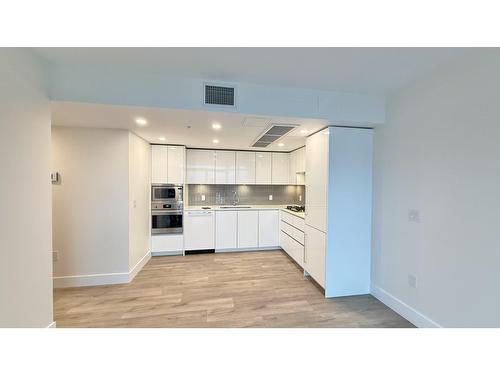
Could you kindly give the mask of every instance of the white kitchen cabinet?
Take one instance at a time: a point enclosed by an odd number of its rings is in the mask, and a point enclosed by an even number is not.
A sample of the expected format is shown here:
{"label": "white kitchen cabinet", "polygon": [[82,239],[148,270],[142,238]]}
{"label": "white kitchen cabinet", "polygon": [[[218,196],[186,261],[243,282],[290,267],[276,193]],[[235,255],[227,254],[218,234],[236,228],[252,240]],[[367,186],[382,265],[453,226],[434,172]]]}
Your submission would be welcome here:
{"label": "white kitchen cabinet", "polygon": [[238,235],[237,233],[238,241],[238,248],[255,248],[259,246],[259,242],[258,237],[259,227],[258,223],[259,219],[259,211],[238,211]]}
{"label": "white kitchen cabinet", "polygon": [[280,217],[278,210],[260,210],[258,213],[258,247],[274,247],[279,246]]}
{"label": "white kitchen cabinet", "polygon": [[237,241],[238,227],[238,211],[216,211],[216,215],[215,248],[217,250],[226,249],[237,249],[238,245]]}
{"label": "white kitchen cabinet", "polygon": [[319,230],[306,224],[305,233],[304,267],[304,268],[316,282],[324,288],[325,288],[325,263],[326,257],[326,234]]}
{"label": "white kitchen cabinet", "polygon": [[236,184],[255,184],[256,179],[255,175],[256,169],[256,163],[255,152],[248,152],[240,151],[236,153]]}
{"label": "white kitchen cabinet", "polygon": [[215,184],[235,184],[236,180],[236,152],[232,151],[226,151],[217,150],[215,153]]}
{"label": "white kitchen cabinet", "polygon": [[294,151],[289,154],[289,184],[295,185],[297,182],[297,151]]}
{"label": "white kitchen cabinet", "polygon": [[303,258],[304,260],[304,246],[295,240],[288,234],[284,231],[280,231],[280,245],[283,249],[300,267],[304,268]]}
{"label": "white kitchen cabinet", "polygon": [[151,183],[168,183],[168,147],[163,145],[151,145],[151,167],[152,165],[151,174]]}
{"label": "white kitchen cabinet", "polygon": [[193,211],[185,211],[184,216],[184,244],[185,250],[215,249],[215,215],[213,211],[195,210]]}
{"label": "white kitchen cabinet", "polygon": [[211,150],[188,149],[186,152],[187,166],[187,175],[186,182],[190,184],[215,184],[215,151]]}
{"label": "white kitchen cabinet", "polygon": [[272,153],[272,184],[277,185],[285,185],[289,184],[289,153]]}
{"label": "white kitchen cabinet", "polygon": [[328,178],[329,154],[329,131],[321,131],[307,138],[306,143],[306,211],[306,224],[324,232],[327,230],[327,196],[329,183]]}
{"label": "white kitchen cabinet", "polygon": [[151,252],[153,256],[164,255],[177,255],[183,253],[184,247],[183,234],[156,234],[151,236]]}
{"label": "white kitchen cabinet", "polygon": [[267,152],[255,152],[256,160],[256,174],[255,183],[257,184],[268,185],[272,183],[272,160],[271,153]]}
{"label": "white kitchen cabinet", "polygon": [[306,149],[307,148],[303,147],[295,151],[296,153],[296,164],[295,169],[296,173],[304,173],[306,170]]}
{"label": "white kitchen cabinet", "polygon": [[168,155],[167,166],[167,175],[168,173],[167,181],[168,183],[179,184],[184,184],[185,178],[185,171],[186,167],[185,162],[185,147],[176,145],[166,145]]}

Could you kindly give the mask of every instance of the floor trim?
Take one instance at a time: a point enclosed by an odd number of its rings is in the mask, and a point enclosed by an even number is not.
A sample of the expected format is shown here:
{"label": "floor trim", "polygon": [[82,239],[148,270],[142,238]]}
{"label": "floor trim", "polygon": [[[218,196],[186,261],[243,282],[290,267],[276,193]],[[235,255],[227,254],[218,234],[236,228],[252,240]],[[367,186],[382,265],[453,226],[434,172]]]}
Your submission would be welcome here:
{"label": "floor trim", "polygon": [[53,321],[53,322],[49,324],[46,328],[56,328],[56,321]]}
{"label": "floor trim", "polygon": [[137,274],[151,258],[151,253],[149,250],[128,273],[128,282],[130,282],[134,279]]}
{"label": "floor trim", "polygon": [[137,274],[149,260],[151,257],[149,250],[129,272],[117,273],[97,274],[83,275],[65,276],[53,277],[53,288],[62,288],[75,287],[120,284],[126,284],[133,280]]}
{"label": "floor trim", "polygon": [[373,284],[371,286],[371,294],[380,301],[416,326],[420,328],[442,328],[442,326],[394,296],[383,289]]}

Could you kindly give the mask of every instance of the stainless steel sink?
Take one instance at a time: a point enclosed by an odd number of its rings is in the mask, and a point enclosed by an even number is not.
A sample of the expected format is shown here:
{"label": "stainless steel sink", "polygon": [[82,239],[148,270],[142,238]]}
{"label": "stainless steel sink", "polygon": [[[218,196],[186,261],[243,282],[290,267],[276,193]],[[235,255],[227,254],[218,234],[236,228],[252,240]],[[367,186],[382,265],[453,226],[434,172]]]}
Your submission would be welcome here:
{"label": "stainless steel sink", "polygon": [[245,206],[236,205],[232,206],[220,206],[221,209],[226,209],[243,208],[253,208],[250,206]]}

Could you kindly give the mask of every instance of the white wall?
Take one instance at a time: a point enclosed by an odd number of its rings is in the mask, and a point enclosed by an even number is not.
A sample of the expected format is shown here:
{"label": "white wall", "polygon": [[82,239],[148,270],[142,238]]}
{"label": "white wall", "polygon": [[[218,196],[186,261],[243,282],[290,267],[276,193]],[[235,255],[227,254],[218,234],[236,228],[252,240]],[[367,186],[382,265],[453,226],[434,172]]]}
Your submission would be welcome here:
{"label": "white wall", "polygon": [[53,127],[52,137],[53,145],[53,169],[61,174],[61,183],[53,186],[53,249],[59,252],[59,260],[54,263],[54,277],[120,273],[127,273],[129,269],[129,258],[128,254],[129,238],[128,234],[129,228],[129,133],[125,130],[83,128]]}
{"label": "white wall", "polygon": [[[420,325],[436,324],[447,327],[500,327],[500,234],[500,53],[496,50],[483,51],[475,50],[471,56],[419,81],[388,99],[387,123],[375,130],[374,209],[372,276],[373,289],[393,302],[397,299],[402,303],[395,303]],[[421,222],[408,221],[408,209],[419,209]],[[408,275],[417,276],[417,288],[412,288],[408,282]]]}
{"label": "white wall", "polygon": [[0,126],[0,218],[0,327],[46,327],[53,322],[52,305],[51,209],[51,188],[49,176],[51,163],[50,138],[50,112],[49,105],[45,92],[41,62],[25,49],[11,49],[1,48],[0,53]]}
{"label": "white wall", "polygon": [[150,188],[151,154],[151,146],[144,140],[133,133],[129,133],[129,236],[129,270],[132,270],[144,256],[150,252]]}

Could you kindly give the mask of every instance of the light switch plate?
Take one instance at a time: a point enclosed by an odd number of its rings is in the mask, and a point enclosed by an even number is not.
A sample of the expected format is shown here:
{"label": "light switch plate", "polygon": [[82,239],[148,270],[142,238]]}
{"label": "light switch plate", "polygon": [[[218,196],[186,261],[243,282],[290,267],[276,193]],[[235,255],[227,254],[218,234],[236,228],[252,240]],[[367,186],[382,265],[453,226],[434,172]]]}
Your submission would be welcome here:
{"label": "light switch plate", "polygon": [[201,201],[205,201],[206,199],[205,194],[202,194],[201,197]]}

